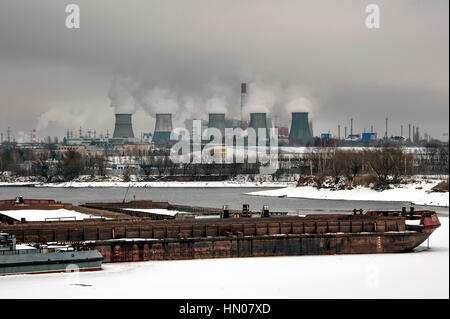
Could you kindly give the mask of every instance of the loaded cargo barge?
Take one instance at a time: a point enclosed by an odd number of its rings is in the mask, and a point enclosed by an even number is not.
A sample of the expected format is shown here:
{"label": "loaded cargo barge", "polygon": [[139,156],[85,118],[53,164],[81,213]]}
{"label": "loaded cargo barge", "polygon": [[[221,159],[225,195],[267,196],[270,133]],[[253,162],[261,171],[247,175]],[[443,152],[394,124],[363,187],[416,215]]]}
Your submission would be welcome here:
{"label": "loaded cargo barge", "polygon": [[40,223],[18,223],[11,225],[0,224],[0,231],[14,233],[20,242],[70,242],[73,246],[97,250],[104,256],[104,262],[121,262],[155,260],[171,260],[209,258],[272,256],[314,255],[373,253],[397,253],[410,251],[425,241],[440,224],[436,213],[432,211],[419,211],[402,209],[402,211],[355,211],[345,214],[293,216],[270,212],[266,206],[259,214],[249,211],[248,205],[244,205],[241,214],[223,208],[219,218],[198,219],[194,218],[176,218],[168,215],[167,219],[148,217],[138,217],[139,210],[153,205],[151,201],[145,202],[140,201],[135,203],[102,203],[94,205],[83,205],[85,209],[94,209],[98,212],[124,212],[121,208],[133,206],[132,214],[125,213],[128,219],[123,218],[79,221],[63,221]]}

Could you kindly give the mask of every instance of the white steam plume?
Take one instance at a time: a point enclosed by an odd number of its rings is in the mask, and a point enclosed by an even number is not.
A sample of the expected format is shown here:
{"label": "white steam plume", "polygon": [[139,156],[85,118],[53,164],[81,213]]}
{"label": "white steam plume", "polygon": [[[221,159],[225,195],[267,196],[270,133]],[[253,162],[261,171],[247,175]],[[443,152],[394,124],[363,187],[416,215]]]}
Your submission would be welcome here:
{"label": "white steam plume", "polygon": [[134,96],[134,93],[137,89],[138,83],[128,77],[115,77],[112,81],[111,86],[108,93],[111,103],[111,107],[114,108],[115,113],[135,113],[137,108],[136,103]]}

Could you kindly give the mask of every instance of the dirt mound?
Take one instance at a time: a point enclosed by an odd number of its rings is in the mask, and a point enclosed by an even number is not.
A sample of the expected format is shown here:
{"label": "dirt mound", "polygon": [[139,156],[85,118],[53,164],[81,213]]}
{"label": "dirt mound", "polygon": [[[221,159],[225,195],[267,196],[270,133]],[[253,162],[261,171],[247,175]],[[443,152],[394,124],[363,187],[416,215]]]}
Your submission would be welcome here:
{"label": "dirt mound", "polygon": [[449,181],[448,179],[441,182],[432,188],[432,191],[435,192],[449,192]]}

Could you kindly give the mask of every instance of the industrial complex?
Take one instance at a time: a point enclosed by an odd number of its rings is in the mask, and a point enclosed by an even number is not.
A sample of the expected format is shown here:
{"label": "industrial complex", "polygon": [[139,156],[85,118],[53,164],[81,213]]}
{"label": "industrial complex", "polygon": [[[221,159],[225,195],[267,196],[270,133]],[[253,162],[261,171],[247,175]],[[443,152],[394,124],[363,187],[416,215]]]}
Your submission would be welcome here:
{"label": "industrial complex", "polygon": [[[388,118],[386,118],[386,127],[382,134],[375,132],[372,124],[370,131],[354,132],[353,118],[349,119],[350,127],[337,125],[337,135],[332,135],[330,131],[317,134],[313,133],[313,124],[308,112],[300,111],[285,114],[286,118],[290,115],[290,128],[284,123],[279,123],[277,118],[271,118],[269,113],[261,112],[249,113],[247,117],[244,112],[246,106],[248,87],[247,83],[241,83],[240,119],[235,119],[224,113],[207,113],[207,119],[196,119],[202,121],[202,130],[208,128],[217,128],[224,137],[226,128],[240,129],[245,132],[248,127],[253,128],[258,135],[262,128],[268,138],[272,127],[277,131],[279,146],[311,146],[332,141],[338,146],[352,146],[373,145],[381,141],[395,143],[409,146],[422,144],[433,140],[426,133],[421,136],[419,127],[409,124],[406,131],[401,125],[400,135],[388,135]],[[66,134],[62,139],[58,137],[47,137],[38,139],[35,128],[30,132],[28,141],[19,143],[16,140],[10,127],[4,129],[0,128],[0,141],[1,145],[10,144],[22,144],[35,145],[43,143],[48,144],[55,144],[63,147],[84,145],[97,146],[101,148],[119,148],[125,145],[134,145],[141,144],[161,146],[172,144],[170,138],[173,127],[173,113],[155,113],[155,126],[152,132],[142,133],[136,137],[133,127],[133,113],[116,113],[115,117],[114,130],[112,138],[109,133],[98,135],[96,130],[90,129],[84,132],[81,126],[75,134],[73,129],[68,129]],[[192,135],[193,126],[191,122],[195,119],[184,119],[185,127]]]}
{"label": "industrial complex", "polygon": [[[171,176],[177,180],[206,178],[208,180],[222,180],[241,174],[258,174],[259,164],[245,163],[220,163],[216,165],[176,165],[170,160],[171,149],[181,136],[174,134],[174,117],[180,120],[180,114],[164,113],[155,113],[155,125],[151,132],[136,134],[133,124],[133,113],[117,113],[110,126],[115,128],[111,137],[108,131],[104,136],[91,129],[85,131],[81,128],[75,133],[73,129],[68,129],[64,138],[52,137],[38,139],[36,130],[32,131],[28,141],[17,142],[14,138],[11,129],[7,128],[6,133],[1,133],[0,154],[0,179],[9,181],[8,176],[40,176],[46,181],[53,181],[70,180],[80,175],[102,176],[109,175],[122,175],[126,181],[129,175],[137,175],[157,178]],[[264,112],[246,112],[247,97],[250,87],[245,83],[241,83],[240,119],[226,113],[209,113],[206,118],[184,118],[184,134],[189,134],[191,145],[198,144],[203,148],[212,146],[211,154],[222,154],[217,158],[224,160],[227,154],[226,132],[232,132],[232,144],[248,146],[256,145],[279,146],[277,152],[279,165],[276,173],[283,175],[319,173],[325,167],[318,162],[315,153],[319,150],[332,148],[353,149],[357,150],[363,147],[375,148],[384,145],[395,145],[404,146],[408,153],[413,155],[413,163],[407,166],[420,167],[424,173],[442,173],[443,169],[448,166],[448,142],[433,140],[425,134],[420,136],[419,127],[408,125],[405,136],[402,125],[400,137],[388,135],[388,118],[384,134],[377,134],[372,125],[370,131],[356,132],[354,128],[354,121],[351,117],[349,128],[337,125],[337,137],[328,132],[317,134],[313,131],[313,123],[309,113],[301,110],[285,115],[284,123],[277,116]],[[78,166],[66,156],[74,152],[82,155]],[[204,131],[208,129],[221,134],[222,141],[213,140],[211,136]],[[277,132],[276,145],[272,143],[271,136]],[[68,162],[65,168],[60,165],[65,158]],[[285,123],[290,117],[290,127]],[[194,142],[194,136],[199,136]]]}

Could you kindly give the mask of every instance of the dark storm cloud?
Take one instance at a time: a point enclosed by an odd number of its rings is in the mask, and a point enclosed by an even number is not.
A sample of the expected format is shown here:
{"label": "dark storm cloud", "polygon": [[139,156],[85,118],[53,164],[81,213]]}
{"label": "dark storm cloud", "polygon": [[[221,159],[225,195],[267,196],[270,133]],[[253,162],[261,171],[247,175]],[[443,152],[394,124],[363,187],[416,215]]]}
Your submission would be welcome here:
{"label": "dark storm cloud", "polygon": [[[296,109],[308,109],[313,113],[315,133],[330,130],[335,133],[338,122],[354,117],[361,130],[373,122],[380,133],[384,130],[384,116],[390,116],[392,128],[414,122],[432,135],[439,138],[448,130],[448,1],[259,1],[226,0],[153,1],[73,0],[81,9],[81,30],[69,30],[64,27],[66,2],[18,0],[0,2],[0,132],[10,126],[16,131],[27,131],[37,127],[40,135],[63,135],[65,128],[94,128],[104,131],[113,129],[114,96],[138,113],[135,117],[136,132],[152,130],[154,112],[164,108],[176,111],[179,124],[184,116],[206,116],[207,111],[227,109],[228,113],[237,117],[239,112],[239,81],[248,81],[254,108],[267,109],[276,115],[289,119],[288,113]],[[381,30],[369,30],[364,26],[365,6],[369,3],[378,3],[381,10]],[[130,92],[113,92],[121,78],[132,83]]]}

